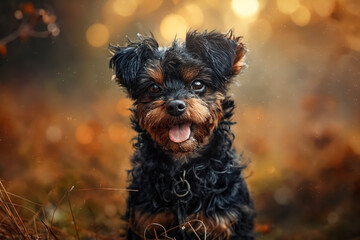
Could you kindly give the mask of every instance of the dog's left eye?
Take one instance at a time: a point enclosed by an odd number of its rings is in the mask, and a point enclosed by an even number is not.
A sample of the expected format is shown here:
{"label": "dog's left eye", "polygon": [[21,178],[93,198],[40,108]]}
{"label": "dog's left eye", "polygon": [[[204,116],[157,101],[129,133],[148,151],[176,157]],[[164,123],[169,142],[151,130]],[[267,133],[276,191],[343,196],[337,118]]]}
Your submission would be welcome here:
{"label": "dog's left eye", "polygon": [[152,84],[149,89],[150,92],[153,93],[158,93],[161,89],[158,85],[154,84]]}
{"label": "dog's left eye", "polygon": [[193,82],[192,81],[191,88],[196,92],[202,92],[205,88],[205,86],[203,82],[198,80],[197,80]]}

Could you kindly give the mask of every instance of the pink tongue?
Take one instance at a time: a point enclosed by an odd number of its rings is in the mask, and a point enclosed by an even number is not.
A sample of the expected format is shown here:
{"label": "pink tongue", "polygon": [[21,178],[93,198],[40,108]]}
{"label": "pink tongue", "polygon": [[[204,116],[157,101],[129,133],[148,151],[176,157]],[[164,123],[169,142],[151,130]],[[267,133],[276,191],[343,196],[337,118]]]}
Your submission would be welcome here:
{"label": "pink tongue", "polygon": [[177,125],[173,126],[169,131],[169,136],[172,142],[179,143],[186,141],[189,137],[191,132],[190,129],[190,123],[184,123],[186,124]]}

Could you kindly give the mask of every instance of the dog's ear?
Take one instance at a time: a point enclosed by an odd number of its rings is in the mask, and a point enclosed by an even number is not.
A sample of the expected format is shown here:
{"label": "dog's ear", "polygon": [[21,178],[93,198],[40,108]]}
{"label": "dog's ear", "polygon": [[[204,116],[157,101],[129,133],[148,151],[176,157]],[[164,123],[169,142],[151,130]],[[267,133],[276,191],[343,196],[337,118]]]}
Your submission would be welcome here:
{"label": "dog's ear", "polygon": [[197,58],[206,63],[215,73],[220,80],[227,81],[232,76],[239,73],[245,64],[243,61],[246,51],[245,45],[241,42],[241,37],[236,37],[231,30],[226,34],[222,34],[214,31],[210,32],[206,32],[200,33],[196,31],[192,32],[188,32],[186,38],[186,47],[190,53],[191,53]]}
{"label": "dog's ear", "polygon": [[109,65],[115,72],[116,77],[116,81],[122,86],[126,88],[131,98],[136,82],[136,77],[139,72],[144,66],[146,61],[154,56],[154,51],[158,48],[158,44],[151,34],[151,36],[144,36],[138,35],[139,39],[137,41],[133,42],[129,40],[127,46],[122,47],[120,46],[109,45],[109,49],[113,56],[111,57]]}

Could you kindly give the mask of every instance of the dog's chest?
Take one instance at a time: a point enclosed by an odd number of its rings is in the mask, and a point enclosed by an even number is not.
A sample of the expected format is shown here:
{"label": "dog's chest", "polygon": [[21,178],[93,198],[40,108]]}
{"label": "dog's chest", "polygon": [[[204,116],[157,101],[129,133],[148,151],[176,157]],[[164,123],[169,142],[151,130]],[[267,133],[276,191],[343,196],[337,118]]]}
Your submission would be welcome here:
{"label": "dog's chest", "polygon": [[220,169],[214,170],[216,167],[210,164],[201,163],[199,164],[186,164],[179,168],[161,168],[153,169],[151,176],[150,181],[144,181],[141,186],[148,188],[149,191],[155,193],[152,200],[154,204],[162,208],[177,208],[181,206],[185,208],[188,213],[195,213],[211,205],[214,198],[226,197],[224,196],[228,194],[229,183],[231,180],[231,168],[228,166],[224,166]]}

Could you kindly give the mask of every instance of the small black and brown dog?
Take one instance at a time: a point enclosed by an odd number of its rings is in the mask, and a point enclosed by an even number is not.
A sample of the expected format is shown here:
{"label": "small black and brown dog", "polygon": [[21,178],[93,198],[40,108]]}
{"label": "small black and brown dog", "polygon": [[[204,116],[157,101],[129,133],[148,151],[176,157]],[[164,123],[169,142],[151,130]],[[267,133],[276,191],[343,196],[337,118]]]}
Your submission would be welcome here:
{"label": "small black and brown dog", "polygon": [[202,32],[192,31],[187,33],[185,42],[174,41],[168,48],[160,47],[153,36],[140,36],[136,42],[129,41],[126,46],[109,46],[113,55],[110,61],[110,67],[114,69],[117,82],[126,89],[130,98],[134,100],[132,120],[133,127],[138,133],[135,143],[136,152],[132,158],[129,189],[138,190],[129,192],[128,204],[125,217],[129,224],[126,239],[254,239],[253,229],[254,207],[246,183],[242,175],[244,167],[240,157],[236,155],[232,147],[234,136],[231,130],[234,102],[227,94],[227,89],[233,76],[239,73],[244,65],[243,60],[246,49],[240,38],[235,36],[232,31],[226,34],[215,32]]}

